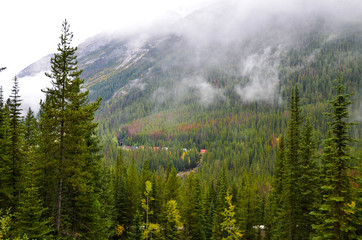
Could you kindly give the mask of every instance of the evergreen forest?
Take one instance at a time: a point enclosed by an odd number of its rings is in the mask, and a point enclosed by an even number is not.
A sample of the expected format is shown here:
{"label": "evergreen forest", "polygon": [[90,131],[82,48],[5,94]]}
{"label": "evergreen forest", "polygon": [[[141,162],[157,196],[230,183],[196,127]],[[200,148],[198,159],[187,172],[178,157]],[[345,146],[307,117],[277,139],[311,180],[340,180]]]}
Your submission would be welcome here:
{"label": "evergreen forest", "polygon": [[[192,65],[185,56],[191,52],[180,50],[183,40],[174,35],[148,51],[147,56],[128,66],[112,71],[114,62],[99,61],[92,68],[84,64],[84,56],[78,58],[78,48],[72,45],[73,33],[66,19],[63,23],[57,51],[50,59],[50,69],[46,74],[52,86],[42,90],[45,96],[37,114],[30,107],[23,117],[21,89],[18,79],[14,76],[12,92],[7,100],[0,91],[0,239],[109,239],[220,240],[224,239],[269,240],[343,240],[362,239],[362,142],[361,138],[362,38],[361,25],[350,25],[335,39],[325,42],[325,35],[313,29],[299,38],[296,44],[282,51],[276,45],[253,55],[256,59],[263,54],[280,59],[278,65],[277,84],[271,87],[274,91],[271,97],[263,96],[255,100],[241,98],[237,92],[247,88],[253,75],[241,76],[235,74],[241,55],[231,51],[221,62],[213,62],[214,53],[209,53],[207,60]],[[201,77],[203,85],[194,85],[189,79]],[[241,53],[259,43],[249,43],[248,47],[238,46]],[[263,69],[261,77],[268,78],[274,72]],[[110,44],[98,51],[111,51]],[[262,67],[269,68],[271,63],[263,63],[260,57]],[[187,83],[193,87],[183,88]]]}

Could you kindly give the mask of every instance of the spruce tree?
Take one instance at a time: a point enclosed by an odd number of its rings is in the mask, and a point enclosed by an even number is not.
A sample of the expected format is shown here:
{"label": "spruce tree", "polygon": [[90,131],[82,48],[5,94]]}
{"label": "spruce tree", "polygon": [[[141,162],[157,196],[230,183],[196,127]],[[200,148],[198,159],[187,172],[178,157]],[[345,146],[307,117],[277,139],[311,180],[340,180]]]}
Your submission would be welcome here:
{"label": "spruce tree", "polygon": [[128,196],[127,203],[127,217],[129,221],[128,225],[132,225],[132,219],[134,218],[137,211],[141,203],[140,198],[141,200],[141,193],[140,189],[141,189],[139,177],[137,173],[137,170],[135,166],[134,161],[132,161],[127,171],[127,190]]}
{"label": "spruce tree", "polygon": [[127,208],[127,203],[128,199],[126,181],[126,170],[125,163],[124,163],[122,150],[120,150],[120,154],[118,156],[116,161],[115,172],[114,180],[113,185],[114,203],[115,215],[115,223],[118,225],[124,225],[126,226],[129,222],[128,223]]}
{"label": "spruce tree", "polygon": [[228,184],[226,176],[226,171],[224,166],[222,170],[219,174],[217,184],[217,198],[216,202],[214,222],[212,234],[212,238],[215,239],[222,239],[220,238],[226,237],[226,233],[222,231],[221,226],[221,224],[223,220],[223,215],[224,209],[228,207],[226,202],[225,201],[225,196],[226,198],[228,188]]}
{"label": "spruce tree", "polygon": [[[242,175],[242,182],[241,182],[237,200],[237,210],[236,208],[237,213],[238,225],[241,227],[238,229],[242,230],[244,238],[250,240],[255,239],[255,231],[254,226],[256,225],[257,209],[257,199],[258,201],[257,190],[255,184],[255,179],[252,178],[251,173],[245,171]],[[228,196],[231,197],[232,195]]]}
{"label": "spruce tree", "polygon": [[215,215],[216,194],[216,192],[214,186],[214,181],[211,181],[209,187],[206,198],[205,211],[205,226],[204,228],[206,239],[211,239],[212,235],[212,231],[214,223]]}
{"label": "spruce tree", "polygon": [[4,104],[3,99],[2,89],[0,86],[0,209],[7,209],[13,206],[13,202],[14,198],[12,184],[12,170],[11,166],[12,166],[10,154],[11,141],[10,128],[10,116],[9,118],[10,113],[9,106]]}
{"label": "spruce tree", "polygon": [[13,206],[16,206],[20,196],[20,179],[22,163],[23,159],[22,152],[22,139],[23,141],[22,134],[23,130],[22,128],[21,105],[21,101],[19,93],[19,83],[16,76],[14,78],[14,83],[8,103],[10,112],[10,135],[11,143],[10,148],[11,168],[12,174],[11,178],[12,184],[14,201]]}
{"label": "spruce tree", "polygon": [[296,239],[300,239],[298,235],[301,233],[297,230],[298,220],[300,217],[300,209],[301,193],[298,188],[299,188],[300,167],[301,169],[299,152],[300,150],[300,136],[301,114],[299,92],[298,87],[293,87],[290,104],[290,115],[288,128],[287,147],[286,157],[285,172],[283,187],[283,199],[285,206],[285,215],[288,239],[291,240]]}
{"label": "spruce tree", "polygon": [[49,221],[45,216],[46,209],[43,207],[43,203],[39,194],[38,179],[39,173],[38,166],[36,166],[36,158],[34,149],[36,145],[35,139],[36,139],[35,125],[36,121],[30,108],[25,120],[25,149],[26,147],[25,156],[25,162],[22,169],[23,181],[22,185],[23,191],[16,215],[16,232],[21,236],[25,234],[32,239],[44,239],[49,236],[49,235],[52,230],[50,226]]}
{"label": "spruce tree", "polygon": [[300,204],[301,208],[301,216],[298,230],[304,238],[310,238],[312,231],[312,226],[315,222],[315,217],[309,213],[314,210],[316,204],[319,200],[320,197],[318,188],[320,187],[319,176],[319,168],[315,160],[314,152],[315,146],[312,129],[311,123],[309,118],[307,118],[301,139],[300,157],[301,171],[301,175],[299,181],[299,189],[302,195]]}
{"label": "spruce tree", "polygon": [[278,156],[273,174],[273,178],[272,185],[271,194],[269,198],[269,206],[268,220],[269,218],[268,225],[268,234],[271,239],[286,239],[286,231],[285,229],[286,225],[285,220],[283,214],[284,214],[283,207],[283,200],[282,196],[283,192],[283,185],[285,173],[285,151],[286,153],[284,138],[282,135],[280,138],[278,149]]}
{"label": "spruce tree", "polygon": [[307,120],[303,133],[305,134],[301,135],[301,128],[302,120],[298,87],[294,87],[291,94],[287,140],[285,145],[282,137],[279,144],[279,150],[277,163],[273,177],[272,190],[269,202],[268,229],[268,235],[272,239],[308,239],[312,230],[311,226],[316,220],[309,214],[312,210],[318,198],[318,182],[319,170],[314,158],[314,143],[312,133],[312,128],[309,120]]}
{"label": "spruce tree", "polygon": [[39,134],[37,121],[31,108],[29,108],[26,116],[24,122],[24,150],[26,154],[26,155],[35,154],[32,152],[36,150],[35,149],[38,143]]}
{"label": "spruce tree", "polygon": [[323,166],[324,172],[322,182],[322,186],[323,198],[318,210],[313,214],[318,218],[318,223],[312,226],[316,232],[313,239],[335,239],[339,240],[346,239],[353,239],[355,230],[353,223],[353,217],[356,202],[352,194],[352,177],[347,173],[351,168],[351,154],[349,148],[349,144],[353,139],[348,135],[348,130],[353,123],[348,122],[348,107],[351,103],[350,99],[351,95],[345,93],[345,88],[342,83],[342,77],[339,73],[338,82],[335,88],[336,92],[336,97],[330,101],[331,110],[327,114],[331,120],[329,123],[330,129],[330,134],[326,142],[323,158]]}
{"label": "spruce tree", "polygon": [[174,200],[175,200],[178,198],[180,185],[181,185],[179,177],[177,176],[177,172],[174,166],[172,166],[170,174],[169,174],[166,182],[165,197],[165,201]]}
{"label": "spruce tree", "polygon": [[183,205],[184,207],[182,212],[184,221],[184,232],[188,238],[193,240],[200,239],[205,239],[205,234],[204,229],[205,221],[203,213],[204,213],[202,202],[202,199],[200,185],[200,181],[198,177],[194,177],[193,173],[191,173],[186,180],[185,192],[183,200]]}

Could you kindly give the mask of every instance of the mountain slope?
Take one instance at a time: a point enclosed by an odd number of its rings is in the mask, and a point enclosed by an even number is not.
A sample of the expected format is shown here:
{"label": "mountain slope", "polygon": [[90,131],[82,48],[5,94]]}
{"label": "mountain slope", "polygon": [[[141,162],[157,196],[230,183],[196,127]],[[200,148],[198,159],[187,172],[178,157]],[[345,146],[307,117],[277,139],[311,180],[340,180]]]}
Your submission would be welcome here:
{"label": "mountain slope", "polygon": [[[106,158],[109,163],[113,162],[117,154],[118,140],[123,139],[127,145],[172,146],[210,150],[204,164],[210,171],[218,160],[229,162],[229,169],[256,168],[272,171],[275,155],[275,147],[278,137],[285,127],[288,114],[286,105],[292,85],[299,84],[305,113],[310,113],[317,129],[317,140],[321,144],[321,137],[326,131],[326,120],[323,116],[328,100],[332,94],[332,83],[341,69],[349,92],[355,92],[352,114],[356,120],[361,119],[362,18],[356,18],[357,8],[345,6],[338,14],[326,7],[322,9],[309,3],[302,7],[280,3],[269,9],[258,4],[245,6],[235,1],[227,1],[202,8],[176,23],[167,31],[158,31],[126,36],[114,35],[100,35],[88,40],[79,46],[78,56],[79,66],[84,70],[82,75],[92,100],[102,97],[103,103],[97,114],[97,120],[100,124],[99,130],[105,149]],[[28,75],[38,71],[44,61],[34,64],[23,71],[20,75]],[[362,131],[354,129],[357,139]]]}

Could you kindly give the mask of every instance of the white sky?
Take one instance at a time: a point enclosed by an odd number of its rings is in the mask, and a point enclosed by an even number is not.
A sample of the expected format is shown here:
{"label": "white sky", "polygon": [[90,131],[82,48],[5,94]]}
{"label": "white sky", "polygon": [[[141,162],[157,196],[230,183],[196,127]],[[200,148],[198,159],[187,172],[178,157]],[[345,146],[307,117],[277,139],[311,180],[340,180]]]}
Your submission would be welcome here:
{"label": "white sky", "polygon": [[[7,67],[6,70],[0,73],[0,86],[3,86],[5,95],[7,94],[12,85],[11,81],[17,73],[32,63],[38,60],[49,53],[55,52],[61,31],[61,25],[65,18],[70,22],[71,29],[74,33],[73,44],[77,45],[89,37],[93,36],[101,32],[119,29],[127,30],[135,28],[151,22],[157,19],[169,11],[177,11],[181,15],[209,0],[100,0],[96,1],[92,0],[2,0],[0,6],[0,67]],[[22,90],[21,84],[19,89]]]}

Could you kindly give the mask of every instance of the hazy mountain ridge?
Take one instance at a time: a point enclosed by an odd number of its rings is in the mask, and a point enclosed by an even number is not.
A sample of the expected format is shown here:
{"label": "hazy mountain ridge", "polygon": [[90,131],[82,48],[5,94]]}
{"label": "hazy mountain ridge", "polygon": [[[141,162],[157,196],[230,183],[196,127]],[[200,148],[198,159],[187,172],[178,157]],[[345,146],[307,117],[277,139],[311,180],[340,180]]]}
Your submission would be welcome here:
{"label": "hazy mountain ridge", "polygon": [[[343,6],[338,13],[332,11],[328,4],[322,9],[306,0],[306,5],[284,4],[280,0],[276,6],[262,6],[258,2],[245,8],[235,0],[211,5],[198,10],[175,23],[166,31],[156,30],[129,35],[111,34],[101,34],[86,41],[79,46],[78,55],[79,66],[83,71],[82,76],[85,80],[85,85],[90,91],[91,101],[101,96],[104,102],[96,115],[101,127],[100,134],[104,137],[103,143],[118,136],[127,139],[127,144],[148,144],[161,145],[168,141],[192,139],[197,142],[199,147],[206,146],[205,140],[215,136],[202,129],[200,135],[188,132],[178,132],[180,138],[174,138],[174,129],[183,129],[185,125],[195,130],[199,126],[207,126],[212,119],[235,118],[234,114],[250,114],[254,120],[262,117],[253,113],[258,107],[283,112],[292,85],[297,84],[301,87],[302,103],[313,110],[316,117],[318,113],[314,106],[321,110],[331,95],[332,83],[336,77],[339,69],[343,71],[350,90],[357,91],[353,114],[360,120],[360,91],[362,56],[362,18],[356,14],[361,6],[356,6],[351,13],[350,6]],[[41,64],[37,63],[25,70],[29,74],[31,69],[38,70]],[[250,135],[247,141],[252,141],[254,135]],[[266,118],[273,119],[266,112]],[[280,134],[276,128],[273,133]],[[186,114],[186,110],[193,114]],[[191,116],[187,120],[184,116]]]}
{"label": "hazy mountain ridge", "polygon": [[[125,86],[127,80],[137,80],[146,84],[151,76],[158,77],[149,70],[158,65],[162,72],[171,71],[175,68],[184,68],[184,76],[179,76],[179,81],[187,83],[185,79],[196,78],[194,87],[205,86],[202,74],[206,68],[216,68],[223,69],[229,75],[244,79],[234,90],[245,100],[267,100],[271,100],[275,94],[275,89],[278,82],[279,63],[284,53],[290,49],[303,47],[311,34],[320,38],[319,40],[326,42],[339,38],[347,26],[355,25],[355,30],[362,26],[355,19],[355,11],[348,17],[343,16],[343,8],[351,11],[349,5],[343,7],[339,15],[329,9],[329,4],[323,9],[318,8],[318,4],[313,5],[308,1],[304,4],[287,4],[282,1],[276,1],[276,5],[269,8],[258,2],[244,5],[235,1],[225,1],[212,4],[197,10],[173,24],[168,30],[156,30],[125,35],[115,34],[100,34],[87,40],[79,45],[78,54],[79,67],[83,70],[86,86],[91,90],[93,99],[97,97],[97,91],[109,84],[114,85],[105,95],[99,95],[107,100]],[[49,61],[51,54],[26,68],[20,73],[18,77],[30,76],[40,72],[49,70],[50,65]],[[137,76],[128,69],[136,64],[138,68],[143,68],[147,65],[146,70]],[[244,86],[245,78],[249,79],[249,84]],[[313,61],[313,52],[311,52],[309,61]],[[122,83],[114,83],[120,78]],[[321,46],[315,46],[314,52]],[[258,89],[269,90],[259,92]],[[148,77],[142,75],[146,73]]]}

